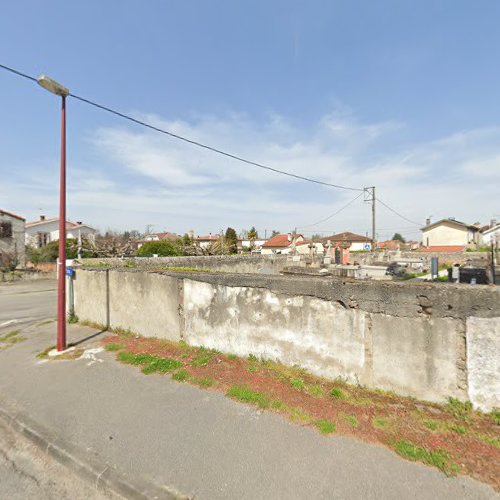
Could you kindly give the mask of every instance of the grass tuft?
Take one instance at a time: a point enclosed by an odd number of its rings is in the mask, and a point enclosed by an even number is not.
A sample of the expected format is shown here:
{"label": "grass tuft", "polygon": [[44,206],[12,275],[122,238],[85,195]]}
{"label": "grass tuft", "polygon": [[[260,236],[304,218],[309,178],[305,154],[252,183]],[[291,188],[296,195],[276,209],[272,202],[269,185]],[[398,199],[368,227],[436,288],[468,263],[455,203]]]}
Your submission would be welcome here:
{"label": "grass tuft", "polygon": [[295,388],[296,389],[301,390],[305,388],[305,384],[303,380],[298,378],[296,379],[292,379],[290,382],[291,386]]}
{"label": "grass tuft", "polygon": [[336,431],[336,427],[335,423],[325,419],[321,419],[314,422],[314,424],[319,430],[322,434],[328,434],[332,433]]}
{"label": "grass tuft", "polygon": [[206,388],[211,387],[216,384],[216,383],[217,382],[212,379],[204,377],[197,380],[197,384],[202,388]]}
{"label": "grass tuft", "polygon": [[491,419],[495,424],[500,425],[500,408],[493,408],[493,410],[489,413]]}
{"label": "grass tuft", "polygon": [[466,420],[469,416],[472,411],[472,403],[469,401],[461,401],[458,399],[450,397],[446,405],[445,406],[445,410],[456,418],[459,419]]}
{"label": "grass tuft", "polygon": [[228,396],[241,401],[257,405],[261,408],[265,408],[269,407],[269,401],[267,397],[263,394],[258,392],[253,391],[245,386],[232,386],[227,393],[227,397]]}
{"label": "grass tuft", "polygon": [[467,429],[463,426],[459,425],[450,425],[449,428],[452,431],[460,435],[464,435],[467,433]]}
{"label": "grass tuft", "polygon": [[186,380],[189,376],[189,372],[188,371],[183,369],[178,371],[172,375],[172,378],[177,381],[182,382]]}
{"label": "grass tuft", "polygon": [[450,458],[449,453],[442,449],[430,451],[425,449],[405,440],[399,440],[393,443],[393,447],[398,454],[404,458],[413,461],[420,461],[428,465],[436,467],[447,475],[456,475],[459,469],[457,464],[451,461]]}
{"label": "grass tuft", "polygon": [[330,392],[330,396],[336,399],[340,399],[342,400],[347,399],[347,394],[341,389],[337,387],[333,387]]}
{"label": "grass tuft", "polygon": [[199,347],[196,357],[192,360],[191,365],[194,367],[198,367],[207,366],[210,362],[213,356],[212,352],[205,348],[201,347],[200,349]]}
{"label": "grass tuft", "polygon": [[387,419],[382,418],[378,417],[374,417],[372,420],[372,423],[373,427],[381,429],[385,429],[385,428],[389,427],[390,423]]}
{"label": "grass tuft", "polygon": [[348,422],[350,426],[355,427],[356,427],[359,425],[359,421],[358,420],[355,416],[351,415],[342,415],[342,419],[343,418]]}
{"label": "grass tuft", "polygon": [[124,348],[125,347],[123,344],[117,343],[109,343],[105,345],[105,349],[108,351],[118,351]]}
{"label": "grass tuft", "polygon": [[423,420],[423,425],[427,428],[433,431],[437,430],[439,425],[440,424],[436,421],[431,419],[425,419],[427,420]]}
{"label": "grass tuft", "polygon": [[[177,369],[181,367],[182,363],[177,360],[169,358],[161,358],[157,357],[157,358],[153,360],[147,364],[141,369],[144,374],[149,374],[157,372],[162,373],[166,373]],[[144,364],[143,362],[139,364]]]}

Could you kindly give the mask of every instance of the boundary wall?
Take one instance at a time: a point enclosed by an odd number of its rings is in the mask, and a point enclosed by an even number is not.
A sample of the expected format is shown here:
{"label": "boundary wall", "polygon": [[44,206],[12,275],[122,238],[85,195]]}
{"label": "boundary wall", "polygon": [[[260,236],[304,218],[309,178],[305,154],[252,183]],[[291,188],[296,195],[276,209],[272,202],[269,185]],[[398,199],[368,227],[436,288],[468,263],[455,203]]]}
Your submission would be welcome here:
{"label": "boundary wall", "polygon": [[79,268],[74,279],[75,312],[78,318],[114,328],[129,329],[140,335],[185,342],[243,356],[254,355],[292,365],[298,365],[317,375],[332,379],[341,377],[352,383],[388,390],[426,400],[441,402],[450,396],[471,401],[475,407],[487,411],[500,406],[500,289],[490,286],[363,281],[307,276],[276,276],[256,274],[150,271],[134,269]]}

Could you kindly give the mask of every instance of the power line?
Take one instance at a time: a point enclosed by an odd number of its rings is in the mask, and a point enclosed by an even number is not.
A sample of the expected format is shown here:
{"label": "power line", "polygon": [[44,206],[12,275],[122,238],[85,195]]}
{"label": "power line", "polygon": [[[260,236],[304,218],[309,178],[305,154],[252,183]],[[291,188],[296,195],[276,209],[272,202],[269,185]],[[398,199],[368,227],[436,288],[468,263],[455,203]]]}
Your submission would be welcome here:
{"label": "power line", "polygon": [[377,201],[380,203],[395,214],[406,221],[410,223],[420,227],[422,224],[416,222],[409,219],[402,215],[398,212],[389,206],[385,203],[378,197],[377,196]]}
{"label": "power line", "polygon": [[301,229],[310,227],[318,225],[324,222],[325,222],[341,212],[348,207],[358,199],[364,194],[364,189],[362,193],[361,193],[338,210],[329,216],[315,223],[299,227],[296,229]]}
{"label": "power line", "polygon": [[[244,163],[253,166],[297,179],[329,187],[340,189],[355,191],[362,191],[364,189],[345,186],[326,182],[292,173],[249,160],[231,153],[226,152],[220,149],[199,142],[158,127],[132,117],[126,114],[77,95],[69,93],[70,96],[80,101],[142,126],[185,142]],[[36,78],[4,65],[0,65],[0,67],[19,76],[23,77],[36,82]]]}

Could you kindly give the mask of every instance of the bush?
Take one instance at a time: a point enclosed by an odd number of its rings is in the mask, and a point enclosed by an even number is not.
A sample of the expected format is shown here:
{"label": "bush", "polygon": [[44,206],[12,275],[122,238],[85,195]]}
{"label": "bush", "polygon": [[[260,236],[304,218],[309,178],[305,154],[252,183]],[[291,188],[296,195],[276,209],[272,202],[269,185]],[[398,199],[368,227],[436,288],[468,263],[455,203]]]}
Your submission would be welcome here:
{"label": "bush", "polygon": [[143,257],[149,257],[155,254],[159,256],[177,256],[181,255],[181,252],[177,245],[167,240],[160,241],[150,241],[143,244],[138,250],[137,255]]}

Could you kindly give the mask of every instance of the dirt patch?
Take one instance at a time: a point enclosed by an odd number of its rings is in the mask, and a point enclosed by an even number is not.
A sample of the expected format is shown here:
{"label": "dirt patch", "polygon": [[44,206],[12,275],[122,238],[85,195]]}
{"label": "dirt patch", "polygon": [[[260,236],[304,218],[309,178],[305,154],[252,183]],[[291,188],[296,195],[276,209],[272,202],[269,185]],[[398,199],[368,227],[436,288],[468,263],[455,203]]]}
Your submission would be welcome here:
{"label": "dirt patch", "polygon": [[[202,348],[194,348],[185,344],[156,339],[136,338],[117,335],[108,337],[102,341],[107,350],[122,354],[122,361],[141,365],[144,373],[163,373],[147,365],[165,357],[174,368],[168,370],[174,380],[191,383],[225,393],[230,397],[283,415],[300,425],[313,426],[324,434],[336,433],[387,446],[405,458],[437,467],[447,475],[466,474],[488,483],[500,491],[500,425],[498,413],[484,414],[472,410],[471,405],[451,398],[446,406],[425,402],[383,391],[377,391],[316,377],[299,368],[292,368],[273,362],[259,360],[255,357],[241,358]],[[133,356],[146,353],[149,357]]]}

